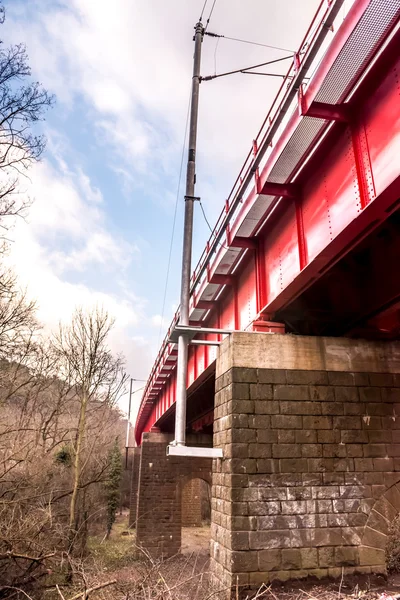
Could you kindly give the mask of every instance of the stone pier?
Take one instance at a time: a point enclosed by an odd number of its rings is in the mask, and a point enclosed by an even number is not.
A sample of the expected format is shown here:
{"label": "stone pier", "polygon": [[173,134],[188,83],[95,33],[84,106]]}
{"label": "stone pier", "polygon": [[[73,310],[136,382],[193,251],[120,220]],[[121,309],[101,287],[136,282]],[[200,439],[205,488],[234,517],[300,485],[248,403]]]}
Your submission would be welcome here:
{"label": "stone pier", "polygon": [[338,577],[345,573],[385,573],[385,549],[389,525],[400,509],[400,343],[375,342],[341,338],[324,338],[239,332],[231,335],[222,343],[217,361],[214,421],[214,446],[223,448],[224,458],[213,463],[211,567],[215,584],[224,588],[237,584],[252,587],[275,580],[283,580],[311,577]]}
{"label": "stone pier", "polygon": [[136,528],[137,506],[137,500],[138,484],[139,476],[140,458],[141,450],[138,446],[130,449],[131,455],[131,489],[130,494],[129,517],[129,528]]}

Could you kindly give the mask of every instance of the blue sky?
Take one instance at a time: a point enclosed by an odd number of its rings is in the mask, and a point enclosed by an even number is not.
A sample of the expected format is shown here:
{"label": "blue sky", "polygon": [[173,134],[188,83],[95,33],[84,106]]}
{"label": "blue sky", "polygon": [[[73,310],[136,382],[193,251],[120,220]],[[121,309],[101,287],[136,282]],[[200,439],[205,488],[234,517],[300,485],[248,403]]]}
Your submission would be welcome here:
{"label": "blue sky", "polygon": [[[146,378],[158,348],[162,305],[192,67],[193,29],[204,0],[42,0],[4,0],[6,19],[0,34],[5,44],[25,42],[34,77],[58,98],[42,127],[49,141],[42,163],[32,168],[23,188],[35,200],[27,222],[16,223],[11,259],[22,283],[37,300],[40,318],[49,330],[61,319],[69,319],[75,305],[102,303],[117,320],[112,342],[113,349],[125,352],[129,373],[137,379]],[[211,223],[215,222],[280,82],[275,78],[238,75],[201,84],[198,146],[197,189]],[[209,31],[287,48],[296,49],[320,0],[217,0]],[[281,51],[222,40],[204,39],[202,75],[243,67],[283,56]],[[181,187],[162,337],[178,303],[184,187]],[[194,260],[200,255],[209,233],[200,211],[195,214]],[[276,73],[286,71],[285,62],[275,68]]]}

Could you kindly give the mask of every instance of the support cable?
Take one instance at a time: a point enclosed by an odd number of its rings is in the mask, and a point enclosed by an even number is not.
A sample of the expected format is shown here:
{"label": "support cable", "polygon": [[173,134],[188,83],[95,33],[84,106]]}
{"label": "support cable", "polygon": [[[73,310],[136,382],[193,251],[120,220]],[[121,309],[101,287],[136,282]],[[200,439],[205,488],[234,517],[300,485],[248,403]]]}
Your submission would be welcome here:
{"label": "support cable", "polygon": [[[205,221],[210,231],[213,235],[215,235],[213,230],[207,218],[201,199],[199,199],[199,202],[202,213]],[[229,248],[219,241],[218,244],[223,248],[226,250],[229,250]]]}
{"label": "support cable", "polygon": [[217,39],[217,40],[214,52],[214,73],[216,76],[217,68],[217,52],[219,44],[220,39]]}
{"label": "support cable", "polygon": [[240,73],[244,73],[252,69],[253,69],[287,60],[289,59],[293,60],[293,56],[292,55],[276,59],[255,65],[244,68],[209,76],[201,77],[201,81],[209,81],[221,77],[233,74]]}
{"label": "support cable", "polygon": [[244,70],[246,71],[241,71],[242,74],[261,75],[266,76],[283,78],[283,79],[288,75],[281,74],[267,73],[254,71],[250,71]]}
{"label": "support cable", "polygon": [[182,149],[179,173],[176,195],[174,213],[169,252],[167,267],[165,286],[164,293],[160,326],[157,345],[159,346],[162,333],[166,299],[168,287],[170,271],[172,253],[175,230],[178,204],[180,193],[185,149],[188,128],[190,109],[190,96],[189,94],[188,106],[187,110],[185,130]]}

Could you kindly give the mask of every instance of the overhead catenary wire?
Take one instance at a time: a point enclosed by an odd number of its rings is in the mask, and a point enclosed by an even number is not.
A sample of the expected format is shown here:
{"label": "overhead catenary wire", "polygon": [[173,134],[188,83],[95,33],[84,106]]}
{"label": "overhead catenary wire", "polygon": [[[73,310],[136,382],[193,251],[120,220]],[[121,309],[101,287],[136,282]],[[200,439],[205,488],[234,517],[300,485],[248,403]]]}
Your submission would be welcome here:
{"label": "overhead catenary wire", "polygon": [[263,47],[280,51],[288,52],[294,54],[295,54],[295,51],[290,49],[279,47],[272,45],[246,40],[241,39],[214,33],[212,32],[205,32],[205,35],[212,37],[221,38],[232,41]]}
{"label": "overhead catenary wire", "polygon": [[[240,72],[243,74],[260,75],[273,77],[277,77],[284,78],[282,79],[288,78],[289,82],[290,80],[291,82],[292,76],[288,76],[287,74],[281,74],[269,73],[253,71],[245,70]],[[311,78],[308,77],[307,77],[302,78],[306,81],[307,81]]]}
{"label": "overhead catenary wire", "polygon": [[178,204],[180,192],[182,176],[184,157],[188,128],[190,109],[190,94],[189,96],[184,136],[182,148],[180,166],[176,194],[174,211],[173,224],[172,228],[168,259],[166,277],[163,300],[161,319],[158,338],[158,347],[160,344],[160,339],[162,334],[166,299],[168,287],[170,270],[172,253],[173,245],[176,223]]}
{"label": "overhead catenary wire", "polygon": [[203,6],[199,19],[199,21],[202,21],[203,16],[204,12],[205,9],[208,2],[208,0],[205,0]]}
{"label": "overhead catenary wire", "polygon": [[214,0],[213,4],[211,9],[204,29],[204,33],[206,32],[212,15],[216,4],[217,0]]}

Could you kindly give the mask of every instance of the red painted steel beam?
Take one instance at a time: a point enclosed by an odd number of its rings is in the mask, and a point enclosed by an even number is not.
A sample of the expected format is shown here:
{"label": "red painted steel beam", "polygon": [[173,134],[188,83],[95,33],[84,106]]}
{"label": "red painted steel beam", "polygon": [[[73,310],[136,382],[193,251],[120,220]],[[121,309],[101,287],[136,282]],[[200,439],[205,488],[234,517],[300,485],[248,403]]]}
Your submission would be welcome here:
{"label": "red painted steel beam", "polygon": [[371,166],[371,162],[366,134],[362,123],[352,123],[350,127],[352,140],[352,144],[354,155],[360,198],[361,207],[363,210],[375,196],[375,191],[373,181],[373,176]]}
{"label": "red painted steel beam", "polygon": [[191,423],[191,426],[194,431],[200,431],[202,430],[204,426],[209,426],[213,424],[214,418],[214,411],[210,411],[210,412],[197,419]]}
{"label": "red painted steel beam", "polygon": [[297,185],[293,184],[282,184],[265,181],[260,185],[260,189],[258,193],[265,195],[294,199],[299,195],[299,189]]}
{"label": "red painted steel beam", "polygon": [[212,276],[208,274],[207,278],[208,282],[212,284],[223,285],[231,286],[234,282],[234,277],[229,275],[215,274],[215,272]]}
{"label": "red painted steel beam", "polygon": [[254,239],[237,236],[236,237],[228,241],[228,246],[234,248],[239,248],[255,250],[257,247],[257,243]]}
{"label": "red painted steel beam", "polygon": [[302,99],[300,101],[300,105],[301,115],[309,117],[324,119],[330,121],[348,122],[350,119],[346,104],[331,104],[313,101],[308,108],[303,107]]}
{"label": "red painted steel beam", "polygon": [[366,237],[369,233],[375,229],[395,210],[399,207],[400,203],[399,197],[400,193],[400,175],[373,202],[369,203],[359,216],[355,219],[330,243],[322,254],[308,264],[304,270],[287,286],[283,292],[270,303],[262,308],[262,312],[273,315],[295,299],[301,294],[318,278],[329,270],[335,264],[345,256]]}
{"label": "red painted steel beam", "polygon": [[303,212],[303,205],[301,197],[295,199],[296,223],[297,235],[299,258],[300,270],[303,270],[306,266],[308,261],[307,250],[305,235],[304,231]]}
{"label": "red painted steel beam", "polygon": [[256,285],[256,309],[258,314],[265,302],[266,287],[265,272],[265,268],[263,259],[263,255],[261,245],[259,240],[257,240],[257,249],[254,256],[255,279]]}
{"label": "red painted steel beam", "polygon": [[210,310],[214,308],[216,303],[213,301],[197,300],[194,306],[195,309]]}
{"label": "red painted steel beam", "polygon": [[170,356],[165,359],[164,364],[167,365],[175,365],[177,360],[176,355],[171,356],[173,357]]}

